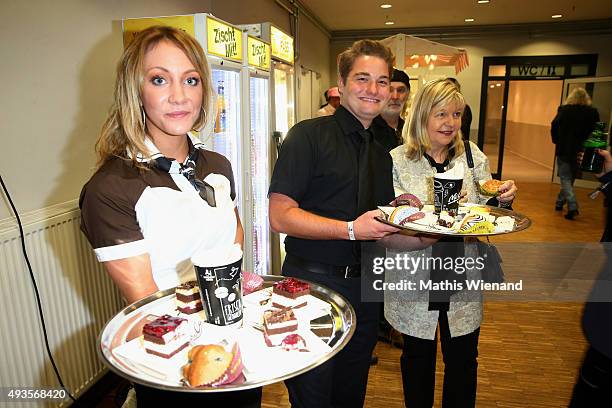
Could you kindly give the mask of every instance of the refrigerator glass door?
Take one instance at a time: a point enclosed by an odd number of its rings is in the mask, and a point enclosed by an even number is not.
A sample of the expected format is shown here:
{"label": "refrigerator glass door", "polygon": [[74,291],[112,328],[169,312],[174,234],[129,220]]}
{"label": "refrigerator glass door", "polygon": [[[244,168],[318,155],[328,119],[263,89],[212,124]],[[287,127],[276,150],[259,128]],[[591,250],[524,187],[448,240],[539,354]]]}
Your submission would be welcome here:
{"label": "refrigerator glass door", "polygon": [[240,146],[241,113],[240,108],[240,75],[238,71],[229,70],[225,70],[213,67],[212,72],[212,78],[213,86],[217,93],[217,102],[216,117],[213,131],[212,144],[212,150],[225,156],[230,162],[232,166],[236,196],[236,201],[238,204],[239,212],[242,213],[241,205],[242,189],[242,166]]}
{"label": "refrigerator glass door", "polygon": [[284,138],[287,132],[295,123],[295,109],[294,80],[294,70],[292,66],[279,62],[275,62],[273,70],[274,80],[274,84],[275,118],[276,116],[275,130],[282,132]]}
{"label": "refrigerator glass door", "polygon": [[253,272],[259,275],[266,275],[270,273],[270,234],[268,216],[268,190],[270,177],[269,152],[270,147],[269,112],[269,78],[251,76],[249,80],[250,94],[250,127],[251,131],[250,138],[250,171],[251,177],[250,184],[252,201],[251,207],[252,229]]}

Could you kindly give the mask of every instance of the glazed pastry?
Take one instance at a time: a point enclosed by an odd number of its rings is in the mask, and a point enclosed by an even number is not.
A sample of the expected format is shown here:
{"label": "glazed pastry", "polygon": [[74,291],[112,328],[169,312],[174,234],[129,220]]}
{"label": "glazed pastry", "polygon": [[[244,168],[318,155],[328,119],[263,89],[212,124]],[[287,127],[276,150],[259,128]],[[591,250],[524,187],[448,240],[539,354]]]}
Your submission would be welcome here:
{"label": "glazed pastry", "polygon": [[504,182],[499,180],[491,179],[489,180],[483,181],[479,181],[479,184],[481,192],[482,193],[489,196],[496,196],[500,194],[499,189],[499,188]]}
{"label": "glazed pastry", "polygon": [[396,207],[403,206],[408,206],[415,207],[420,210],[423,206],[422,202],[414,194],[404,193],[397,197],[392,201],[391,205]]}

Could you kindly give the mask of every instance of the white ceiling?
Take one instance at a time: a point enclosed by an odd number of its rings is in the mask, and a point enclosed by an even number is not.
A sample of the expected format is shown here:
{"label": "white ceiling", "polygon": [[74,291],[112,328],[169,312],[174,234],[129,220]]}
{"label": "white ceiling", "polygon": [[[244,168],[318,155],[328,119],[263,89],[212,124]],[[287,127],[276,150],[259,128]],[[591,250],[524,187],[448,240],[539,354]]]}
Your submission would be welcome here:
{"label": "white ceiling", "polygon": [[[487,25],[548,22],[552,24],[565,21],[604,19],[612,18],[612,0],[492,0],[487,4],[478,4],[476,0],[305,0],[301,0],[302,4],[312,11],[330,31],[369,29],[388,29],[408,27],[430,27]],[[388,9],[379,8],[382,3],[392,4],[392,8]],[[394,21],[395,25],[384,25],[387,17]],[[561,19],[551,19],[552,14],[563,14]],[[467,18],[474,18],[475,22],[467,23],[463,21]]]}

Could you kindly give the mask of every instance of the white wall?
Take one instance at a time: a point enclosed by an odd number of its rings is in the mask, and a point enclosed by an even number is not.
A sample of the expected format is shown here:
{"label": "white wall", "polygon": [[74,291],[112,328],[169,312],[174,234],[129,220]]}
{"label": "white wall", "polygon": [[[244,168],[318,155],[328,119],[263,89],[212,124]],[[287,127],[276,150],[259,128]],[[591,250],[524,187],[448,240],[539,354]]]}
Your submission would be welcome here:
{"label": "white wall", "polygon": [[[135,17],[212,12],[219,17],[233,23],[271,21],[289,32],[289,14],[272,0],[252,0],[248,2],[237,0],[58,0],[54,1],[38,0],[2,0],[0,4],[0,13],[3,21],[0,27],[0,54],[2,58],[0,69],[3,99],[0,120],[0,172],[20,212],[34,210],[76,198],[86,180],[90,177],[95,160],[94,143],[111,101],[116,63],[122,51],[122,42],[120,20],[125,17]],[[329,63],[329,40],[307,21],[303,26],[303,57],[301,63],[327,76]],[[0,220],[11,215],[5,196],[0,192]]]}

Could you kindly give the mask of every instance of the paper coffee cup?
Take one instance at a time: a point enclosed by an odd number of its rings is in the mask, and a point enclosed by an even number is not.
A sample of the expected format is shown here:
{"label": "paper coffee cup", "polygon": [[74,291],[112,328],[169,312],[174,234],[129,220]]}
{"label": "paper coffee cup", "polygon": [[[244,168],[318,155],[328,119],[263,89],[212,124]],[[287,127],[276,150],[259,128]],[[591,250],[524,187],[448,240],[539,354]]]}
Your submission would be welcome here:
{"label": "paper coffee cup", "polygon": [[194,265],[205,313],[207,318],[207,322],[219,326],[240,326],[243,318],[242,283],[241,269],[242,261],[242,252],[236,244],[237,249],[233,247],[227,251],[220,251],[210,252],[192,257],[192,261]]}
{"label": "paper coffee cup", "polygon": [[434,211],[439,214],[442,211],[447,211],[456,214],[458,209],[464,174],[464,169],[462,163],[458,163],[451,169],[445,172],[434,174],[433,186],[434,188]]}

